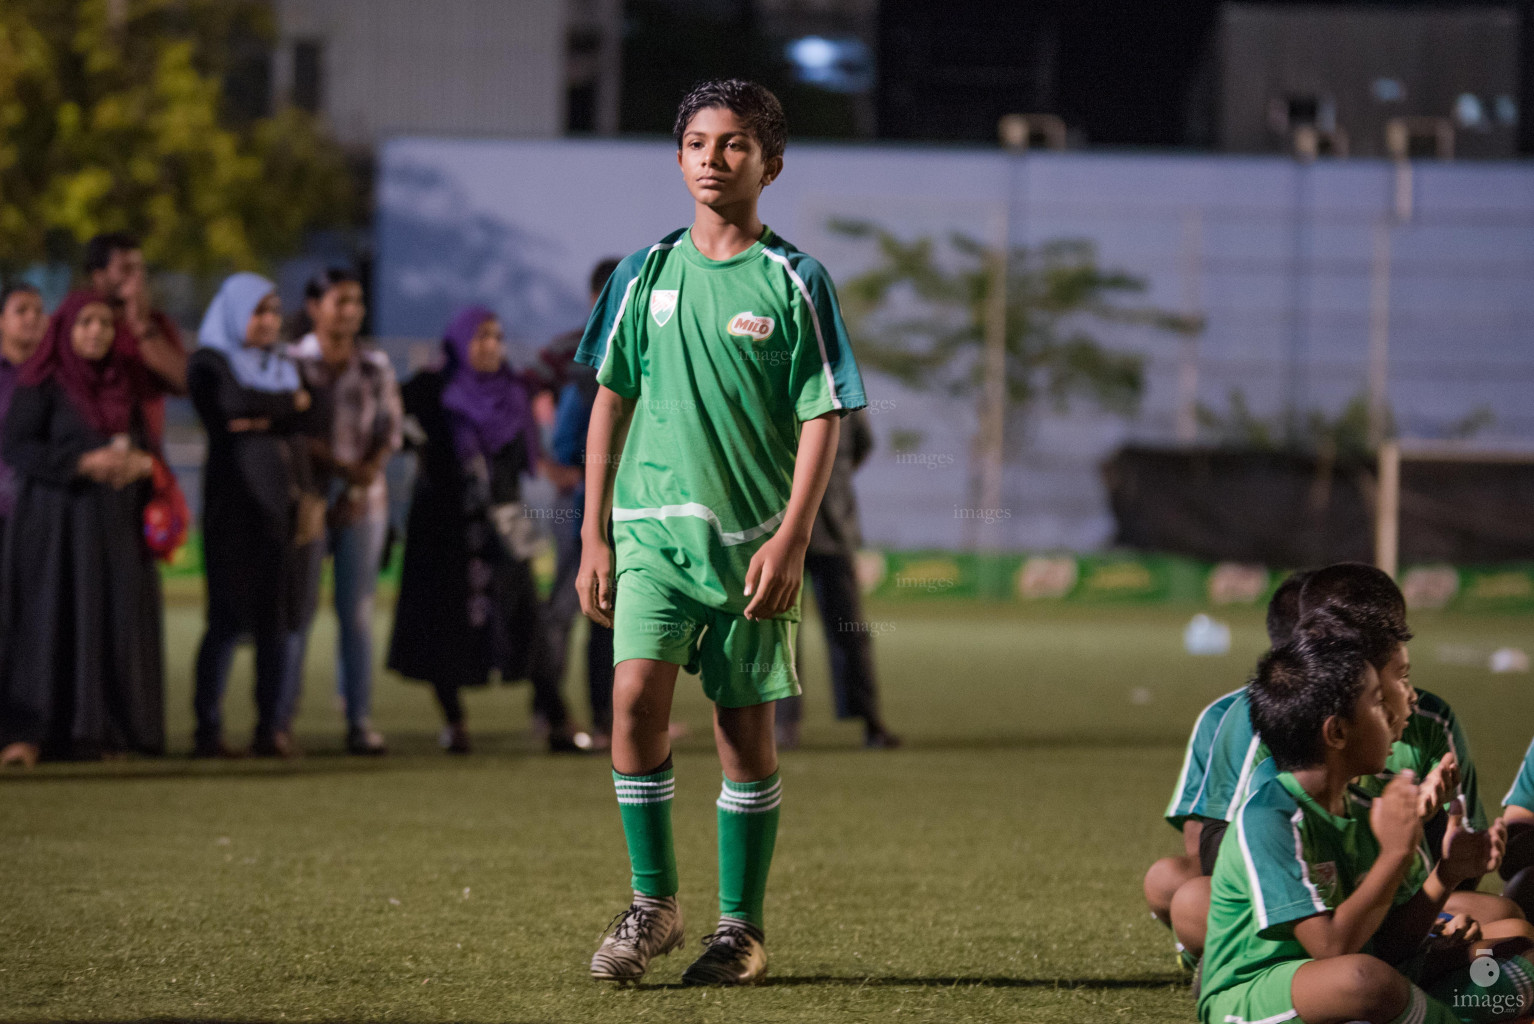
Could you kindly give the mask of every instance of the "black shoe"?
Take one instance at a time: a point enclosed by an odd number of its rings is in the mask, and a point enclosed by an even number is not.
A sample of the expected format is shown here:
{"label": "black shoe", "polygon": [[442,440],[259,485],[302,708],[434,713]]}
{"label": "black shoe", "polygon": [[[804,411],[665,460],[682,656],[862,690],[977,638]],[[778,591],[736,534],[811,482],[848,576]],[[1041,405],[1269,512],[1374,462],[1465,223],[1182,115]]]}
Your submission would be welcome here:
{"label": "black shoe", "polygon": [[592,752],[590,745],[584,747],[577,743],[572,732],[567,729],[557,729],[550,731],[547,740],[549,753],[558,754],[582,754]]}
{"label": "black shoe", "polygon": [[294,759],[301,755],[288,733],[278,731],[269,733],[259,732],[255,734],[249,756],[264,758]]}
{"label": "black shoe", "polygon": [[381,756],[387,754],[387,747],[384,737],[368,725],[349,727],[345,744],[349,754],[364,756]]}
{"label": "black shoe", "polygon": [[735,986],[753,984],[761,980],[766,974],[767,958],[761,933],[744,922],[726,918],[721,920],[715,931],[702,939],[706,948],[702,955],[683,972],[682,985]]}
{"label": "black shoe", "polygon": [[465,755],[471,753],[471,742],[465,726],[461,723],[445,726],[439,739],[439,745],[449,754]]}
{"label": "black shoe", "polygon": [[866,726],[864,746],[869,749],[894,749],[902,746],[902,740],[896,735],[890,732],[882,724]]}
{"label": "black shoe", "polygon": [[229,746],[220,738],[205,738],[199,737],[194,740],[194,747],[190,756],[195,759],[237,759],[245,756],[245,752]]}

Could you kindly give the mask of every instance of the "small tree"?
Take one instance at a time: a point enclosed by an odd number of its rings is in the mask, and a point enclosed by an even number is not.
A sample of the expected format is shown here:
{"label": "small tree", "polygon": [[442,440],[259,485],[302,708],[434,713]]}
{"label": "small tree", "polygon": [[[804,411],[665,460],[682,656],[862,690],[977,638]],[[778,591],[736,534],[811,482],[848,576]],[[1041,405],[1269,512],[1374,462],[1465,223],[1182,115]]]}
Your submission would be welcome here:
{"label": "small tree", "polygon": [[102,230],[129,230],[141,236],[148,258],[168,268],[201,273],[259,266],[296,249],[306,228],[348,222],[356,205],[344,157],[311,116],[285,109],[270,118],[241,119],[224,108],[223,82],[235,58],[235,40],[271,34],[269,6],[252,0],[6,0],[0,7],[0,269],[15,269],[47,257],[72,260],[79,242]]}
{"label": "small tree", "polygon": [[[1189,336],[1202,330],[1202,319],[1124,300],[1145,291],[1142,279],[1098,265],[1094,245],[1082,240],[1054,240],[1034,246],[1012,246],[1006,257],[1002,421],[1045,404],[1062,412],[1077,398],[1123,416],[1136,412],[1144,387],[1144,359],[1139,354],[1108,349],[1091,332],[1095,324],[1132,324]],[[985,393],[987,362],[985,352],[997,274],[995,250],[962,232],[949,235],[947,257],[931,237],[905,242],[886,229],[868,222],[836,220],[829,226],[838,233],[872,242],[879,257],[873,269],[840,284],[839,290],[861,363],[891,375],[909,387],[969,398]]]}

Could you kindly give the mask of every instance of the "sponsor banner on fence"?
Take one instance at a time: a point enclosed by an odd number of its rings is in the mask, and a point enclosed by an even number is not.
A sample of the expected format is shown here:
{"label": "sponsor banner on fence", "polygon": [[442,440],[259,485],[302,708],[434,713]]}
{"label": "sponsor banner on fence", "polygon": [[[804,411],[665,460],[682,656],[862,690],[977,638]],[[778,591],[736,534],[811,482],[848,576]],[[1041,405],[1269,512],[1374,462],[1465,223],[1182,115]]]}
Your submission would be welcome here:
{"label": "sponsor banner on fence", "polygon": [[[1222,606],[1264,606],[1287,572],[1235,561],[1212,563],[1176,556],[1100,553],[979,554],[938,551],[871,551],[860,552],[856,568],[865,593],[880,598],[949,597],[1023,602],[1114,603],[1177,603]],[[1429,565],[1407,567],[1399,578],[1410,607],[1421,610],[1440,609],[1519,612],[1534,611],[1534,563],[1494,566]]]}
{"label": "sponsor banner on fence", "polygon": [[[1027,603],[1134,604],[1182,603],[1221,606],[1264,605],[1286,573],[1255,565],[1232,562],[1209,563],[1177,556],[1101,553],[980,554],[945,551],[864,551],[858,553],[855,566],[864,593],[881,598],[960,598]],[[1432,564],[1405,567],[1399,579],[1409,606],[1415,610],[1534,612],[1534,562],[1493,566],[1459,566]],[[202,575],[201,534],[195,531],[162,572],[168,579]],[[552,551],[534,560],[535,573],[546,595],[555,569]],[[385,583],[398,581],[403,546],[395,544],[381,573]]]}

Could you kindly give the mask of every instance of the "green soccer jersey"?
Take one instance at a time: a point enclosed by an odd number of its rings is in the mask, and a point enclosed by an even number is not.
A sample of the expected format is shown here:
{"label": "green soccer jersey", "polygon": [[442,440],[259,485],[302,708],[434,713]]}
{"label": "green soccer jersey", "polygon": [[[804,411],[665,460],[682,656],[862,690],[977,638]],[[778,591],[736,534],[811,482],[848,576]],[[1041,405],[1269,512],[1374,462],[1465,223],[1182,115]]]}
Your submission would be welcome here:
{"label": "green soccer jersey", "polygon": [[1483,830],[1489,825],[1479,793],[1477,774],[1468,743],[1452,710],[1446,702],[1430,692],[1419,690],[1417,703],[1400,740],[1393,744],[1383,773],[1358,780],[1358,788],[1372,797],[1381,793],[1390,779],[1410,768],[1420,782],[1450,751],[1456,754],[1460,778],[1458,793],[1465,798],[1468,824],[1474,829]]}
{"label": "green soccer jersey", "polygon": [[[612,516],[621,601],[623,573],[635,570],[709,607],[740,615],[748,602],[742,590],[750,559],[781,524],[790,496],[801,422],[832,412],[846,413],[867,403],[829,275],[820,264],[768,230],[748,250],[720,262],[703,256],[684,228],[625,259],[610,278],[587,325],[576,359],[598,369],[598,382],[636,404],[614,484]],[[798,604],[781,617],[798,619]]]}
{"label": "green soccer jersey", "polygon": [[[1319,805],[1288,772],[1280,772],[1270,757],[1253,771],[1251,794],[1235,813],[1222,844],[1211,881],[1211,897],[1199,1008],[1202,1019],[1206,1002],[1219,993],[1248,982],[1278,963],[1311,958],[1294,933],[1295,924],[1307,918],[1334,910],[1354,892],[1379,855],[1380,847],[1368,824],[1368,799],[1351,793],[1346,814],[1338,817]],[[1420,848],[1405,882],[1393,899],[1397,906],[1412,898],[1427,878],[1429,859]]]}
{"label": "green soccer jersey", "polygon": [[1534,812],[1534,742],[1531,743],[1512,787],[1502,802],[1503,806],[1515,806]]}
{"label": "green soccer jersey", "polygon": [[1185,750],[1185,755],[1174,792],[1164,814],[1165,819],[1175,828],[1180,830],[1192,814],[1196,801],[1202,789],[1210,753],[1223,725],[1229,709],[1243,691],[1237,690],[1222,696],[1209,704],[1198,717]]}
{"label": "green soccer jersey", "polygon": [[1200,818],[1227,821],[1245,798],[1253,770],[1269,756],[1266,747],[1262,744],[1251,723],[1249,692],[1243,688],[1233,698],[1212,741],[1203,780],[1195,796],[1190,813]]}
{"label": "green soccer jersey", "polygon": [[[1465,797],[1470,826],[1482,830],[1489,824],[1479,796],[1476,768],[1467,741],[1450,706],[1435,694],[1418,690],[1418,700],[1401,738],[1393,744],[1383,772],[1359,780],[1358,788],[1371,797],[1379,794],[1394,775],[1411,768],[1420,782],[1451,750],[1456,754],[1460,775],[1460,793]],[[1270,756],[1251,724],[1248,700],[1243,690],[1231,704],[1211,747],[1203,784],[1190,813],[1205,818],[1224,820],[1246,799],[1255,767]]]}

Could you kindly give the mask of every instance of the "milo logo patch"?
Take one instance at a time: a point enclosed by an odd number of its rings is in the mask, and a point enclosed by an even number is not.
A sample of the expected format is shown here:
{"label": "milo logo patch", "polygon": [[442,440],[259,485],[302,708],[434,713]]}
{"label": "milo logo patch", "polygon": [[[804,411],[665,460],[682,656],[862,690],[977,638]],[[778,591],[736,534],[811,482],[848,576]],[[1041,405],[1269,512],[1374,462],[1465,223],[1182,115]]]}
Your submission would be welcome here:
{"label": "milo logo patch", "polygon": [[772,317],[758,316],[749,311],[736,314],[727,324],[727,331],[730,335],[740,337],[749,337],[759,342],[767,340],[773,333],[776,323]]}

